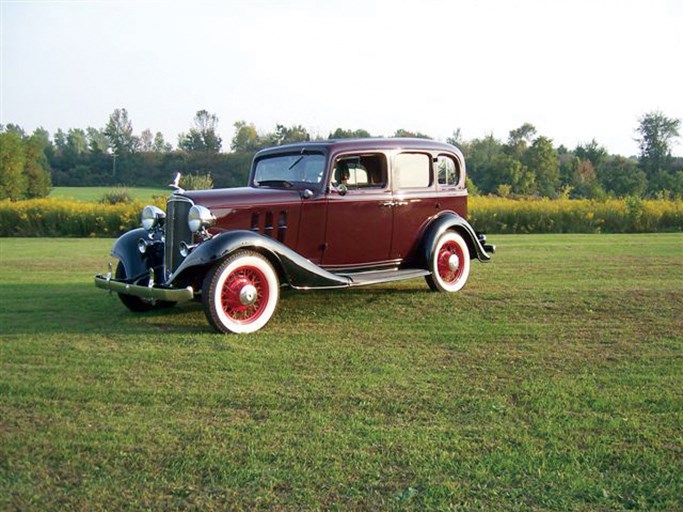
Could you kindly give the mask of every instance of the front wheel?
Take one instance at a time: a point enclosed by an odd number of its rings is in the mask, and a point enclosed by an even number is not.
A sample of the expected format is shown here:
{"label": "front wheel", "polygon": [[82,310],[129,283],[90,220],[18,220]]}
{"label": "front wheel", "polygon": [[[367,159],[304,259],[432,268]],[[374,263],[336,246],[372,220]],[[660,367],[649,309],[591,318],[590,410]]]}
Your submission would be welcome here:
{"label": "front wheel", "polygon": [[453,231],[448,231],[439,237],[434,247],[429,264],[430,275],[425,277],[430,288],[435,291],[446,292],[454,292],[463,288],[468,278],[470,269],[470,254],[466,243],[460,234]]}
{"label": "front wheel", "polygon": [[279,299],[279,282],[277,274],[266,258],[257,253],[249,251],[240,251],[213,267],[204,279],[202,291],[202,300],[208,321],[218,330],[225,333],[252,333],[264,327],[273,315]]}

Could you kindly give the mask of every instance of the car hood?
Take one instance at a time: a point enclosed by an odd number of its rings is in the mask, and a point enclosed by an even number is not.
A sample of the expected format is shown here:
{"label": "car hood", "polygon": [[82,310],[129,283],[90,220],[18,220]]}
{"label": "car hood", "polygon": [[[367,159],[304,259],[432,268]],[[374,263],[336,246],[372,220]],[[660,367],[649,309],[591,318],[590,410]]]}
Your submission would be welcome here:
{"label": "car hood", "polygon": [[204,206],[212,210],[218,210],[263,205],[297,203],[301,202],[301,195],[300,191],[292,189],[282,190],[284,189],[266,188],[242,187],[240,188],[234,188],[194,191],[185,191],[182,195],[190,199],[196,204]]}

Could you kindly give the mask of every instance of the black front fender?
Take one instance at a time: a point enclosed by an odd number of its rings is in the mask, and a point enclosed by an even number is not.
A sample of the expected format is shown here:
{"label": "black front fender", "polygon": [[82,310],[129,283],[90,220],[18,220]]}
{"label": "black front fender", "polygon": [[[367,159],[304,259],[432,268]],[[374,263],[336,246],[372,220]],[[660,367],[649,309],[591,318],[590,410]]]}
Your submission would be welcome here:
{"label": "black front fender", "polygon": [[179,266],[166,283],[170,285],[189,271],[211,266],[239,250],[252,250],[260,253],[267,257],[280,273],[281,280],[292,287],[301,289],[312,288],[341,288],[348,287],[350,282],[348,278],[335,275],[326,271],[278,241],[266,236],[246,230],[235,230],[219,234],[199,244]]}
{"label": "black front fender", "polygon": [[127,278],[136,278],[147,273],[149,268],[145,257],[138,249],[138,241],[142,238],[147,238],[149,235],[147,231],[141,227],[127,232],[117,239],[110,254],[115,257],[121,262],[125,269]]}
{"label": "black front fender", "polygon": [[436,242],[442,234],[449,230],[457,231],[465,240],[470,251],[470,258],[476,258],[480,261],[485,262],[490,261],[491,257],[483,246],[473,228],[465,219],[453,212],[446,212],[431,222],[425,233],[420,254],[423,259],[423,263],[428,269],[433,254],[433,250]]}

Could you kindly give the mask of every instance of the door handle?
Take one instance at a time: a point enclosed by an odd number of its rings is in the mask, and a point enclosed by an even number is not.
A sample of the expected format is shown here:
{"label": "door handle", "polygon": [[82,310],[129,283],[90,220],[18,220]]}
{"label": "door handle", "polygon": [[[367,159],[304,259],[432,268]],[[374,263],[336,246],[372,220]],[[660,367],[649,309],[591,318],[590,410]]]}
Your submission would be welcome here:
{"label": "door handle", "polygon": [[395,203],[392,201],[389,201],[385,202],[379,203],[379,206],[382,207],[391,207],[395,206]]}

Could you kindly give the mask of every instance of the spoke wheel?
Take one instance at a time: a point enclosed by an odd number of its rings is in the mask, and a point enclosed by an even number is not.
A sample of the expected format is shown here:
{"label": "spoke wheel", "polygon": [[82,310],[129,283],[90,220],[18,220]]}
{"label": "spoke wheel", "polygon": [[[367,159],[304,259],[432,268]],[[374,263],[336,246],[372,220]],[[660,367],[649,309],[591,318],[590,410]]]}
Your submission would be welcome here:
{"label": "spoke wheel", "polygon": [[463,288],[468,278],[470,269],[470,254],[467,245],[462,236],[455,232],[449,231],[440,236],[434,247],[430,261],[430,267],[431,275],[426,277],[427,282],[432,290],[444,292],[454,292]]}
{"label": "spoke wheel", "polygon": [[276,272],[266,258],[258,253],[243,251],[233,255],[217,265],[205,277],[202,294],[202,298],[207,319],[219,331],[227,333],[248,333],[257,331],[267,324],[274,312],[279,298],[279,282]]}

